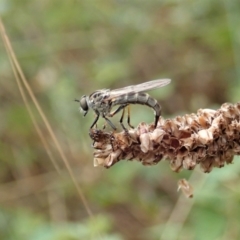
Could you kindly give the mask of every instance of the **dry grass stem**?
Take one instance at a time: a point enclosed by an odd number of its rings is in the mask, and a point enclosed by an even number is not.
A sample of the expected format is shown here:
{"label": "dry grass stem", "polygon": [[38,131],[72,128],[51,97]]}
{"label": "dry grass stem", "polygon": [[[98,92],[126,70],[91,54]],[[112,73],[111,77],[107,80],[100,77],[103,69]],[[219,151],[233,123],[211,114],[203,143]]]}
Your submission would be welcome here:
{"label": "dry grass stem", "polygon": [[210,172],[213,167],[222,167],[226,164],[232,163],[234,155],[240,155],[240,103],[234,104],[224,103],[219,110],[205,109],[199,109],[196,114],[189,114],[182,116],[178,116],[172,119],[164,119],[161,117],[155,130],[152,124],[141,123],[134,129],[132,129],[127,133],[123,131],[110,133],[95,129],[90,130],[90,136],[94,141],[93,145],[94,149],[94,166],[103,166],[108,168],[112,166],[120,160],[135,160],[139,161],[144,165],[154,165],[163,159],[169,161],[172,170],[177,172],[183,169],[193,170],[198,163],[204,172]]}

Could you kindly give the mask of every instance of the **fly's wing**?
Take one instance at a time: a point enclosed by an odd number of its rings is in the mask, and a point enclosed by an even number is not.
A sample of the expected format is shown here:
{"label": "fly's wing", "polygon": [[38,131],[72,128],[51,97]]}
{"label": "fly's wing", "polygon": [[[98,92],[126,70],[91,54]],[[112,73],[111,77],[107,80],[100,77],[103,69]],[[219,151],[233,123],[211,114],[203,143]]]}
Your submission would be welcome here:
{"label": "fly's wing", "polygon": [[172,81],[169,79],[156,79],[158,80],[154,80],[142,83],[143,84],[133,85],[129,86],[113,90],[110,91],[109,96],[104,100],[110,100],[116,97],[118,97],[122,95],[131,93],[136,92],[145,92],[149,90],[159,88],[164,86],[170,83]]}

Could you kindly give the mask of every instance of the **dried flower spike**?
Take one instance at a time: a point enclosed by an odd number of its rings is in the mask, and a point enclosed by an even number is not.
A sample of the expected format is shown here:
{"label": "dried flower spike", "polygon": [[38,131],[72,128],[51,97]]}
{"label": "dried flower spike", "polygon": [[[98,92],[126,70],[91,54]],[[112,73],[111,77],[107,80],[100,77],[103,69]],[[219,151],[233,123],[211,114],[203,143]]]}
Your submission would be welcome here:
{"label": "dried flower spike", "polygon": [[189,114],[165,120],[161,117],[158,122],[156,129],[151,125],[144,123],[140,123],[137,128],[129,130],[129,132],[116,132],[110,133],[99,130],[92,129],[90,135],[94,141],[94,166],[103,166],[109,168],[117,162],[123,159],[140,161],[144,165],[153,165],[164,159],[170,162],[171,169],[177,172],[183,169],[193,170],[198,163],[204,172],[210,172],[213,167],[222,167],[226,164],[232,163],[234,155],[240,155],[240,103],[234,104],[224,103],[219,110],[205,109],[201,109],[195,114]]}

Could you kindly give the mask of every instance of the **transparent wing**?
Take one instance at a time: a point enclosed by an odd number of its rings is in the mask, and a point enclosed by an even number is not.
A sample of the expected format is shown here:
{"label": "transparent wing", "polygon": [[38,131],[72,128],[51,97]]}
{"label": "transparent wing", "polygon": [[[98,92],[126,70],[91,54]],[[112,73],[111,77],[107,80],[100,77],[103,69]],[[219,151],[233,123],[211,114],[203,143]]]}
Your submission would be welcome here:
{"label": "transparent wing", "polygon": [[104,100],[111,100],[111,99],[122,95],[125,94],[136,92],[145,92],[152,89],[160,88],[170,83],[172,81],[169,79],[156,79],[158,80],[154,80],[142,83],[143,84],[133,85],[117,89],[111,90],[109,96]]}

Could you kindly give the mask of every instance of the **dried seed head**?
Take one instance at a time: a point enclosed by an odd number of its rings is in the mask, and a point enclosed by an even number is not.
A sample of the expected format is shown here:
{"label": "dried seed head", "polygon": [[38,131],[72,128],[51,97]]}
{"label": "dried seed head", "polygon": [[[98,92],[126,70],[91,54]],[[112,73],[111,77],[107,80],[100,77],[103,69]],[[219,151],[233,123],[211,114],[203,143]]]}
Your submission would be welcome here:
{"label": "dried seed head", "polygon": [[150,139],[149,133],[144,133],[139,136],[141,144],[140,146],[141,150],[143,153],[147,153],[148,151],[152,150],[152,147]]}
{"label": "dried seed head", "polygon": [[90,135],[94,142],[93,146],[95,150],[94,155],[95,159],[94,166],[101,166],[110,167],[121,159],[136,160],[140,161],[144,165],[153,165],[157,163],[163,158],[169,161],[172,169],[177,172],[183,169],[193,170],[198,163],[204,172],[210,172],[213,167],[223,167],[225,164],[232,163],[234,155],[240,155],[240,103],[234,104],[224,103],[219,110],[203,109],[198,110],[197,114],[188,114],[184,116],[178,116],[172,119],[166,119],[160,118],[156,129],[151,125],[144,123],[140,123],[137,128],[129,130],[129,132],[109,133],[99,130],[91,130]]}

